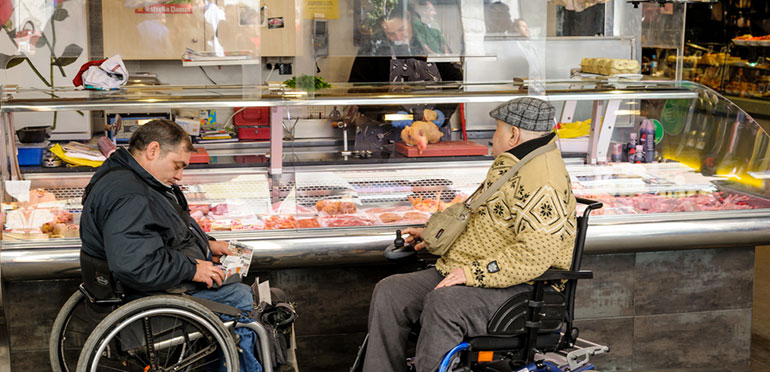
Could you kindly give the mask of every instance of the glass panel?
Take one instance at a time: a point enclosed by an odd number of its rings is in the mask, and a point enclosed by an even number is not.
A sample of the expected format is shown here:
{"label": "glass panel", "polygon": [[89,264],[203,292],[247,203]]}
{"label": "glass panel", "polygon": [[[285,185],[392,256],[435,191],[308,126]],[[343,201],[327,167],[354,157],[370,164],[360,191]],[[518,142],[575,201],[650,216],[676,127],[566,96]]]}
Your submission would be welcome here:
{"label": "glass panel", "polygon": [[[638,106],[635,102],[625,102],[626,108],[622,115],[631,115],[631,125],[619,125],[613,134],[610,151],[626,161],[602,167],[576,166],[570,167],[569,172],[578,188],[575,194],[602,200],[606,205],[598,214],[637,214],[751,209],[770,207],[766,178],[770,155],[768,151],[768,136],[752,118],[714,91],[702,86],[692,86],[698,93],[697,99],[642,100]],[[655,138],[654,145],[648,142],[648,138]]]}
{"label": "glass panel", "polygon": [[[197,220],[209,231],[236,231],[420,224],[430,212],[462,199],[483,179],[491,158],[437,158],[433,159],[369,158],[352,152],[347,159],[339,152],[341,127],[332,128],[330,116],[345,121],[352,105],[340,105],[334,113],[333,99],[342,99],[365,106],[400,108],[392,103],[398,99],[459,102],[500,102],[525,93],[507,84],[476,84],[474,91],[415,88],[411,91],[392,92],[386,87],[372,87],[370,94],[350,97],[348,85],[320,91],[313,100],[295,102],[309,105],[288,105],[279,97],[261,103],[278,105],[266,110],[282,117],[284,166],[281,175],[271,176],[267,170],[264,146],[258,156],[251,150],[223,149],[218,164],[206,166],[214,169],[186,171],[183,184]],[[546,96],[561,107],[560,118],[571,117],[571,125],[563,125],[558,134],[576,195],[598,198],[606,203],[604,214],[672,213],[768,208],[768,135],[753,120],[715,92],[703,86],[686,82],[547,81]],[[83,187],[90,176],[60,172],[27,174],[27,183],[6,183],[4,203],[4,239],[63,237],[75,236]],[[614,124],[603,119],[602,128],[613,128],[605,145],[609,163],[605,165],[584,165],[592,142],[603,143],[599,123],[591,123],[594,107],[604,108],[599,117],[615,117]],[[165,96],[205,100],[201,89],[168,87]],[[208,90],[209,97],[218,92],[224,100],[239,96],[239,89]],[[128,97],[155,97],[154,88],[135,89]],[[309,139],[327,141],[328,146],[310,148],[302,142]],[[3,103],[6,109],[19,108],[24,101],[14,98]],[[356,151],[353,127],[349,127],[350,151]],[[57,93],[63,97],[85,93],[61,90]],[[257,168],[246,158],[263,156]],[[25,97],[43,93],[26,90],[16,96]],[[595,138],[582,136],[593,125]],[[643,141],[654,137],[655,144],[645,148]],[[628,144],[635,141],[634,153],[631,157]],[[97,92],[95,100],[106,98]],[[574,110],[567,104],[575,99]]]}
{"label": "glass panel", "polygon": [[[670,76],[676,80],[682,80],[684,45],[684,32],[687,4],[683,3],[669,3],[663,4],[643,3],[642,39],[644,72],[657,77]],[[670,65],[667,61],[669,55],[675,56],[675,63]]]}

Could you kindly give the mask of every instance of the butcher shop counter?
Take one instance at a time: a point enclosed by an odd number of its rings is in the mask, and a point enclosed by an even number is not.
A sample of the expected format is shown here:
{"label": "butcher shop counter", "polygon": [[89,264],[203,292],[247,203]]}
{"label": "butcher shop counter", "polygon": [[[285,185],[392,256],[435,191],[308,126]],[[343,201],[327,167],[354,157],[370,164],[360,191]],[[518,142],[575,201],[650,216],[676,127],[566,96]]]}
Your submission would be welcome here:
{"label": "butcher shop counter", "polygon": [[[258,167],[213,167],[187,170],[182,184],[197,221],[216,238],[239,240],[255,247],[254,266],[274,268],[382,262],[381,250],[393,239],[394,229],[425,223],[430,213],[466,198],[483,179],[492,160],[488,157],[468,157],[340,161],[338,147],[331,156],[318,156],[318,161],[291,162],[305,157],[300,148],[285,142],[280,130],[297,115],[296,108],[338,105],[346,115],[354,105],[376,105],[384,112],[400,110],[403,104],[464,104],[468,113],[522,95],[525,84],[462,84],[406,85],[395,91],[387,85],[353,87],[342,84],[310,94],[288,90],[273,90],[260,87],[170,87],[130,88],[120,92],[88,92],[57,89],[55,99],[40,90],[6,90],[1,110],[5,127],[12,130],[14,112],[39,111],[192,107],[206,103],[208,107],[269,106],[272,125],[270,147],[258,150],[269,154]],[[593,80],[547,82],[545,97],[559,108],[561,123],[587,124],[583,138],[561,127],[559,145],[563,153],[580,154],[566,159],[575,195],[601,200],[606,206],[591,218],[586,245],[587,254],[667,250],[738,245],[752,246],[770,243],[769,163],[767,135],[752,118],[716,92],[692,82]],[[81,195],[91,172],[20,172],[12,156],[10,169],[3,167],[3,176],[15,179],[4,183],[2,246],[0,253],[0,272],[4,281],[78,276],[78,225]],[[643,140],[642,123],[655,122],[655,142],[647,158],[635,156],[623,149],[633,134]],[[466,117],[469,131],[484,132],[494,128],[493,118]],[[1,140],[5,155],[13,152],[13,145]]]}
{"label": "butcher shop counter", "polygon": [[[382,249],[393,240],[396,229],[423,224],[432,212],[462,200],[472,193],[485,176],[491,160],[464,161],[340,166],[288,166],[280,177],[271,177],[266,170],[220,169],[187,171],[183,180],[183,189],[191,206],[192,215],[205,230],[218,239],[235,239],[254,247],[254,268],[264,269],[383,262]],[[612,163],[602,166],[583,165],[580,158],[566,160],[575,195],[601,200],[606,206],[591,218],[586,245],[586,254],[617,253],[657,250],[674,250],[735,245],[752,246],[770,243],[770,199],[759,191],[722,177],[706,176],[679,162],[644,164]],[[71,236],[76,234],[83,188],[90,178],[89,173],[55,174],[25,174],[35,195],[31,197],[37,204],[32,208],[6,206],[6,227],[0,259],[3,280],[48,279],[79,276],[79,240]],[[35,227],[31,231],[24,229],[25,224]]]}
{"label": "butcher shop counter", "polygon": [[[752,119],[713,91],[691,83],[604,83],[588,88],[549,90],[547,98],[557,105],[562,123],[591,120],[589,136],[572,138],[560,129],[561,152],[582,154],[565,160],[575,195],[601,200],[606,207],[590,218],[583,267],[594,270],[594,279],[581,283],[576,302],[576,322],[584,338],[611,346],[613,351],[596,362],[603,369],[690,366],[744,366],[749,357],[754,247],[770,243],[770,212],[768,136]],[[464,199],[482,181],[492,160],[488,158],[461,158],[380,162],[330,161],[331,156],[301,163],[288,162],[295,150],[278,138],[270,144],[270,163],[255,167],[192,169],[185,172],[182,187],[191,204],[193,217],[217,239],[236,239],[254,248],[251,274],[285,289],[297,301],[298,356],[303,360],[342,364],[353,356],[365,332],[369,295],[380,278],[405,269],[385,263],[381,250],[394,239],[394,230],[423,223],[431,212]],[[14,175],[14,169],[3,169],[3,178],[21,181],[4,185],[2,246],[0,264],[2,297],[0,324],[14,316],[10,335],[47,334],[51,323],[25,315],[45,297],[48,321],[78,285],[78,223],[81,193],[91,174],[86,172],[30,172]],[[10,100],[0,107],[5,125],[13,112],[28,110],[94,109],[111,105],[181,107],[201,103],[201,97],[143,94],[150,101],[131,101],[114,94],[93,93],[95,100],[58,93],[63,99]],[[413,92],[336,98],[333,92],[324,96],[347,111],[348,104],[389,104],[424,103],[433,102],[491,106],[522,94],[516,86],[485,92]],[[632,133],[640,134],[645,120],[657,120],[653,160],[631,159],[623,148]],[[291,112],[291,105],[325,105],[323,92],[319,101],[291,98],[244,101],[244,97],[221,97],[210,101],[223,106],[281,105],[284,113]],[[490,118],[467,119],[469,131],[494,128]],[[28,345],[18,337],[11,337],[11,348],[21,352],[46,346]],[[544,204],[548,199],[521,190],[520,199]],[[681,353],[682,345],[710,353]],[[0,333],[0,349],[9,339]],[[280,125],[281,110],[272,110]],[[277,144],[285,156],[275,157]]]}

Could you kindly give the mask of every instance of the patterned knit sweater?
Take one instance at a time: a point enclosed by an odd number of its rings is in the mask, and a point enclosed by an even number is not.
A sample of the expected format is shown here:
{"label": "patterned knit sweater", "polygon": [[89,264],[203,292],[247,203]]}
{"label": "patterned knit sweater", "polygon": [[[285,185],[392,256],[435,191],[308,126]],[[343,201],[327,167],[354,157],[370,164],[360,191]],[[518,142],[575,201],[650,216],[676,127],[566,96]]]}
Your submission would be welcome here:
{"label": "patterned knit sweater", "polygon": [[[538,277],[551,267],[568,270],[571,263],[576,231],[575,197],[572,193],[568,174],[558,149],[554,149],[533,159],[522,167],[516,174],[472,214],[466,229],[457,239],[451,248],[437,262],[437,270],[445,276],[454,269],[460,267],[464,270],[468,286],[502,288],[526,282]],[[498,156],[489,170],[479,195],[519,160],[514,154],[518,147]],[[555,137],[551,136],[550,141],[542,140],[540,145],[555,141]]]}

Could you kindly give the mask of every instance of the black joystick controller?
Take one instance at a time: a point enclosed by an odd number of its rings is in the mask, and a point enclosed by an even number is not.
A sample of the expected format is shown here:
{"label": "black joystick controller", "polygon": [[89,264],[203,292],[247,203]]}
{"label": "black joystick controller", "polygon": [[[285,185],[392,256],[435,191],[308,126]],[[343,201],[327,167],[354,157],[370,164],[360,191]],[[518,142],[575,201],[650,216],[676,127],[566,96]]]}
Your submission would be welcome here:
{"label": "black joystick controller", "polygon": [[384,252],[385,257],[390,260],[399,260],[417,254],[413,246],[409,244],[406,244],[401,234],[401,230],[396,230],[396,237],[391,245],[386,248]]}
{"label": "black joystick controller", "polygon": [[396,233],[396,238],[393,243],[395,248],[397,249],[401,248],[405,245],[405,241],[402,237],[401,232],[401,230],[397,230]]}

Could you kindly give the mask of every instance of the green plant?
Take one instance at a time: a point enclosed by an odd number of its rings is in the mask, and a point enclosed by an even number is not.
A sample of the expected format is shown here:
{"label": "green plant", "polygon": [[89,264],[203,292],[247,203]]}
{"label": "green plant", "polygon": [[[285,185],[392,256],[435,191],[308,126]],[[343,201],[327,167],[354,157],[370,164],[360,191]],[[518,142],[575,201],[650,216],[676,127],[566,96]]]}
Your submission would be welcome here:
{"label": "green plant", "polygon": [[293,88],[297,88],[302,89],[308,91],[313,91],[331,87],[331,85],[325,81],[321,77],[305,75],[303,75],[286,80],[284,83],[287,87]]}
{"label": "green plant", "polygon": [[399,2],[399,0],[368,0],[368,5],[365,12],[365,18],[362,23],[365,28],[372,32],[377,29],[379,24],[393,9]]}

